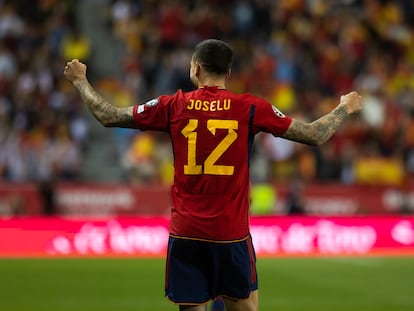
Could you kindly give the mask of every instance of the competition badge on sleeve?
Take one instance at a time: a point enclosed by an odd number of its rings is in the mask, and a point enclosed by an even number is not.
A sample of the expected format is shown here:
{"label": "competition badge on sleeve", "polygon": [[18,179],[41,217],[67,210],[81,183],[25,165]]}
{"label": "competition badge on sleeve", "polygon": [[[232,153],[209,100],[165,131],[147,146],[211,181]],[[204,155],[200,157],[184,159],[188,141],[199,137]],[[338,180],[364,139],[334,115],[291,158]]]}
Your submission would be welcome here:
{"label": "competition badge on sleeve", "polygon": [[157,105],[158,103],[158,98],[157,98],[150,100],[143,104],[138,106],[138,111],[137,109],[138,114],[143,112],[145,109],[145,107],[153,107]]}
{"label": "competition badge on sleeve", "polygon": [[280,118],[285,118],[285,115],[278,109],[274,106],[272,106],[272,108],[275,114]]}

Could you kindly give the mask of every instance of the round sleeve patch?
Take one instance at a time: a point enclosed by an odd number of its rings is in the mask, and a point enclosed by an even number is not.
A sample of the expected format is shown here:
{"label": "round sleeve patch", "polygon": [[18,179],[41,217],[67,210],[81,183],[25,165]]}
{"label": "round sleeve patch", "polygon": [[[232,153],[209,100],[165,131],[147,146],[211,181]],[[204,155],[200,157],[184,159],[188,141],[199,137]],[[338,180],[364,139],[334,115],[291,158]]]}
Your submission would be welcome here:
{"label": "round sleeve patch", "polygon": [[281,118],[285,118],[285,115],[278,109],[274,106],[272,106],[272,108],[274,112],[277,116]]}

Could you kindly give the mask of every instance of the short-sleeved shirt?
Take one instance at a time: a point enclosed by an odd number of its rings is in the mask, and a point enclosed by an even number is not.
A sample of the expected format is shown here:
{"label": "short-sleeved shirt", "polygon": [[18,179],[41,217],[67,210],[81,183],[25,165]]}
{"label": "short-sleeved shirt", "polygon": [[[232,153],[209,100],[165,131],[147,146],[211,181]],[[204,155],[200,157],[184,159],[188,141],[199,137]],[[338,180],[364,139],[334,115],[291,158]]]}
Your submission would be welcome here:
{"label": "short-sleeved shirt", "polygon": [[174,157],[174,180],[171,190],[172,202],[170,232],[173,236],[216,241],[234,241],[246,238],[249,233],[249,158],[255,134],[263,131],[280,137],[288,128],[292,119],[284,115],[267,101],[249,94],[238,94],[216,87],[203,87],[191,92],[178,91],[173,95],[161,96],[142,105],[134,106],[133,113],[137,129],[146,130],[154,130],[168,132],[171,138]]}

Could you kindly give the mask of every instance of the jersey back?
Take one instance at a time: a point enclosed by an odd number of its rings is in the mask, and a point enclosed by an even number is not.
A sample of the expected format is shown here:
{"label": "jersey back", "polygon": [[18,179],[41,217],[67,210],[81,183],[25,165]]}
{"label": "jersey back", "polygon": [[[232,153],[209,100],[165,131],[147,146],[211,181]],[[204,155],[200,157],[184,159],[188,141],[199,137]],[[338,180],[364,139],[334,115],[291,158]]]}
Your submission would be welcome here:
{"label": "jersey back", "polygon": [[269,132],[275,135],[283,134],[291,122],[290,118],[284,116],[264,100],[248,94],[237,94],[215,87],[204,87],[191,92],[179,92],[170,96],[161,96],[156,100],[140,110],[139,105],[135,110],[134,116],[138,127],[144,129],[164,130],[170,133],[174,157],[174,183],[171,189],[172,201],[170,233],[175,236],[218,241],[231,241],[243,239],[249,234],[249,157],[255,134],[261,131]]}

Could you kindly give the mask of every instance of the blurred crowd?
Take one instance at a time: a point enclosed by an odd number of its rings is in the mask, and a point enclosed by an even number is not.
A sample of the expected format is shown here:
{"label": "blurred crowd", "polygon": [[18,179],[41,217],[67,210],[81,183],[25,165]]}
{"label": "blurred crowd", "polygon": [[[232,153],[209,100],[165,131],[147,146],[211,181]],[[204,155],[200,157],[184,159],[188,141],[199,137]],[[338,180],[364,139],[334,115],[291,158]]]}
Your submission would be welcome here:
{"label": "blurred crowd", "polygon": [[77,31],[71,1],[0,1],[0,180],[17,182],[26,181],[77,180],[84,155],[88,128],[83,115],[82,106],[70,87],[62,78],[62,70],[66,59],[76,57],[86,61],[89,53],[88,39],[81,36]]}
{"label": "blurred crowd", "polygon": [[[339,102],[340,96],[352,90],[360,92],[364,100],[364,109],[360,115],[350,118],[329,142],[320,147],[309,147],[264,134],[257,137],[251,165],[253,182],[295,180],[382,184],[409,186],[414,184],[414,2],[407,0],[390,1],[382,0],[279,0],[170,0],[82,0],[101,4],[107,9],[92,14],[105,14],[109,31],[125,45],[121,73],[113,83],[94,81],[101,91],[119,106],[141,103],[162,94],[172,94],[179,88],[186,90],[193,89],[188,78],[189,62],[194,45],[205,38],[218,38],[229,42],[235,50],[235,60],[228,88],[236,92],[249,92],[267,99],[287,115],[307,121],[312,121],[333,109]],[[94,47],[76,22],[74,14],[78,1],[3,1],[0,7],[0,179],[15,181],[50,179],[79,180],[82,162],[88,154],[88,125],[82,105],[73,89],[62,77],[63,64],[72,57],[88,62]],[[154,133],[113,129],[112,133],[118,142],[118,159],[128,181],[134,183],[170,183],[172,178],[172,156],[167,137]],[[99,69],[94,68],[93,77],[99,77]]]}

